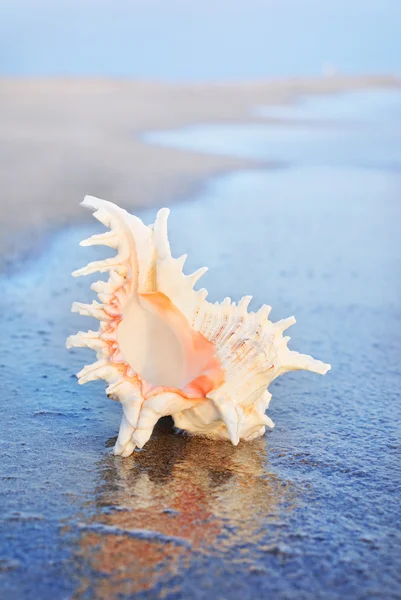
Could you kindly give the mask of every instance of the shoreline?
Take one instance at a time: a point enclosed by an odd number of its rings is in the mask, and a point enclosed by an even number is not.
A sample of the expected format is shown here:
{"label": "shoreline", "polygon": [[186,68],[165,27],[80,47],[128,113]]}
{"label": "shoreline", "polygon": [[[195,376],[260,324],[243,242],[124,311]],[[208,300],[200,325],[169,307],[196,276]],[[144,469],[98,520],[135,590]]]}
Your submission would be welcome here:
{"label": "shoreline", "polygon": [[141,139],[145,132],[171,130],[204,123],[280,123],[283,119],[266,119],[252,112],[255,106],[292,104],[304,96],[324,95],[366,89],[401,89],[401,78],[393,76],[349,77],[329,77],[239,82],[180,84],[110,78],[0,78],[0,173],[3,195],[0,204],[0,268],[6,271],[35,248],[40,252],[40,242],[60,228],[88,221],[89,216],[78,207],[85,193],[105,198],[131,210],[168,205],[195,196],[211,178],[244,169],[281,169],[281,164],[152,145]]}

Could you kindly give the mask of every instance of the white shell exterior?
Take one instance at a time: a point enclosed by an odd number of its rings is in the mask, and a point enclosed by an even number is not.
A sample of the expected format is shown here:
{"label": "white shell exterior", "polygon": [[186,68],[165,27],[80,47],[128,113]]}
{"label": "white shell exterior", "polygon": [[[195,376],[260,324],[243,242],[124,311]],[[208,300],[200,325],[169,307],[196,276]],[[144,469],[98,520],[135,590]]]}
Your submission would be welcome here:
{"label": "white shell exterior", "polygon": [[[274,323],[268,319],[271,308],[266,305],[256,312],[247,312],[251,296],[245,296],[237,305],[228,298],[221,303],[208,303],[206,290],[195,290],[194,286],[207,269],[203,267],[189,276],[182,273],[186,257],[172,258],[167,232],[168,208],[160,209],[154,225],[147,226],[138,218],[109,202],[87,196],[82,204],[95,211],[94,216],[111,230],[81,242],[83,246],[98,244],[110,246],[118,250],[115,257],[92,263],[74,272],[74,276],[108,272],[108,281],[98,281],[91,286],[100,299],[89,304],[73,303],[72,311],[98,319],[101,323],[98,331],[81,332],[68,338],[67,347],[89,347],[96,351],[97,361],[83,368],[77,376],[80,384],[102,378],[109,384],[105,393],[122,403],[123,415],[114,453],[128,457],[136,447],[141,448],[148,440],[160,416],[171,415],[176,426],[191,433],[226,439],[237,445],[241,439],[249,441],[264,434],[266,426],[275,427],[266,413],[271,397],[267,389],[274,379],[285,372],[302,369],[325,374],[331,366],[287,348],[289,337],[283,337],[283,332],[296,321],[294,316]],[[198,381],[206,381],[206,392],[196,393],[198,387],[191,384],[191,376]]]}

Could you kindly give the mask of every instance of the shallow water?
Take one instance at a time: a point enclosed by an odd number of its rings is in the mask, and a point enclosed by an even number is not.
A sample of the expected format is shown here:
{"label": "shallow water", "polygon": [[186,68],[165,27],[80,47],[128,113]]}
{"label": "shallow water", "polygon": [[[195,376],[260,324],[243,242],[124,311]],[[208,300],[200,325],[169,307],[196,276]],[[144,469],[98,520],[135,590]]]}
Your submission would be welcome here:
{"label": "shallow water", "polygon": [[294,105],[258,107],[253,111],[269,119],[281,119],[276,122],[271,122],[240,125],[224,124],[199,125],[189,126],[173,133],[167,131],[146,133],[143,138],[150,143],[195,150],[199,152],[244,157],[257,160],[276,161],[297,166],[313,166],[345,168],[354,167],[369,169],[401,169],[401,92],[377,90],[368,91],[364,90],[335,96],[324,96],[316,98],[302,98]]}
{"label": "shallow water", "polygon": [[[273,398],[268,412],[277,426],[262,439],[238,447],[175,434],[166,420],[145,447],[126,460],[110,454],[120,420],[119,406],[106,398],[102,382],[79,387],[73,374],[92,359],[90,351],[64,349],[65,336],[94,323],[69,312],[71,301],[89,299],[89,280],[74,280],[68,273],[104,251],[78,248],[78,241],[99,229],[95,225],[60,231],[40,258],[25,262],[14,276],[3,277],[0,303],[3,325],[1,361],[2,389],[0,573],[3,598],[113,598],[258,598],[267,595],[282,598],[399,598],[401,579],[399,518],[400,468],[400,357],[401,177],[395,143],[389,170],[388,127],[380,134],[380,110],[374,131],[366,126],[364,149],[375,164],[369,170],[359,158],[361,147],[344,131],[344,146],[333,146],[331,135],[319,138],[329,158],[348,146],[356,160],[320,158],[312,150],[316,127],[301,127],[296,142],[303,149],[302,160],[283,155],[290,167],[275,171],[241,172],[212,181],[198,197],[175,207],[169,220],[174,254],[189,253],[187,272],[206,263],[211,268],[202,281],[212,300],[253,292],[255,308],[265,301],[273,306],[272,319],[295,314],[298,322],[292,329],[292,347],[331,363],[333,369],[325,378],[309,373],[294,373],[281,378],[272,385]],[[239,130],[233,126],[227,142],[218,126],[206,130],[228,149]],[[258,147],[259,133],[251,127],[243,153]],[[155,211],[146,211],[140,215],[150,223]],[[174,145],[183,133],[170,134],[169,143]],[[382,110],[388,114],[385,96]]]}

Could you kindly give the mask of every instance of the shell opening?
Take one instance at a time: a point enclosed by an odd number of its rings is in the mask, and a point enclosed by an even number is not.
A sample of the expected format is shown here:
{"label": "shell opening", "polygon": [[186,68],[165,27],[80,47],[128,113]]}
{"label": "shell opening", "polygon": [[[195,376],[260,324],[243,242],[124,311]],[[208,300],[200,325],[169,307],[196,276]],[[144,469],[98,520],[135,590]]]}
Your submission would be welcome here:
{"label": "shell opening", "polygon": [[223,373],[218,361],[214,356],[216,347],[201,334],[193,330],[185,317],[163,293],[156,292],[134,296],[124,309],[124,314],[117,331],[119,349],[124,359],[141,378],[152,387],[163,387],[196,392],[205,396],[215,384],[223,380]]}

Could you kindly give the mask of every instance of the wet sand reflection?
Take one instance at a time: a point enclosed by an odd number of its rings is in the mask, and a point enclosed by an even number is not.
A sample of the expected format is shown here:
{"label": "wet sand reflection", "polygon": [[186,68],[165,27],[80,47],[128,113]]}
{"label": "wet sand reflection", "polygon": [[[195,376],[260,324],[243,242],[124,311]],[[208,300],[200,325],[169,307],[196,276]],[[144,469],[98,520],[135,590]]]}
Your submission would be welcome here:
{"label": "wet sand reflection", "polygon": [[274,522],[277,506],[283,495],[281,484],[274,475],[266,473],[266,438],[234,448],[229,442],[217,442],[173,433],[170,421],[164,420],[145,449],[126,459],[109,455],[99,463],[100,482],[96,495],[96,516],[89,522],[83,524],[79,544],[79,555],[84,564],[78,596],[93,594],[98,598],[105,599],[152,589],[161,581],[170,580],[189,566],[194,553],[223,554],[240,543],[243,554],[259,541],[270,521]]}

